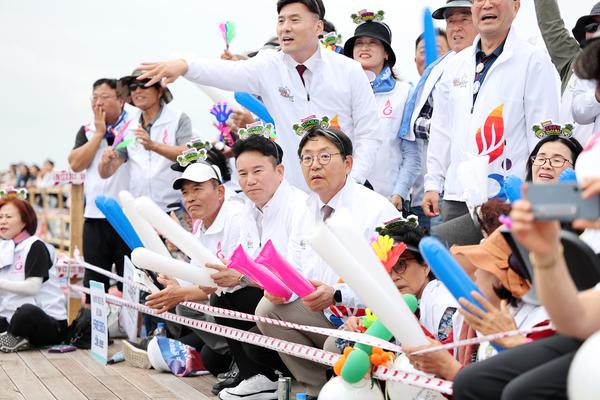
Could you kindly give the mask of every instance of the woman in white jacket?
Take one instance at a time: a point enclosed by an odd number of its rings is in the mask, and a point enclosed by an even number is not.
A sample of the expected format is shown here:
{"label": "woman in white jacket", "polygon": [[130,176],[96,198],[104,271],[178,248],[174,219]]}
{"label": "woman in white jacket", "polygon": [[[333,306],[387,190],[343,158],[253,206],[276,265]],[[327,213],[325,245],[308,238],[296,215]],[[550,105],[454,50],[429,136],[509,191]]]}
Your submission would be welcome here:
{"label": "woman in white jacket", "polygon": [[0,333],[0,352],[13,352],[28,349],[30,345],[43,346],[58,344],[67,338],[67,318],[65,298],[56,279],[54,265],[54,251],[36,236],[37,220],[34,210],[27,201],[15,197],[0,199]]}
{"label": "woman in white jacket", "polygon": [[396,57],[391,47],[392,32],[386,24],[381,22],[384,13],[359,12],[358,15],[353,15],[353,20],[360,25],[355,30],[354,36],[347,40],[344,46],[344,54],[358,61],[371,80],[371,85],[375,95],[380,122],[379,128],[382,144],[377,155],[375,163],[367,179],[375,191],[391,200],[394,195],[406,200],[409,192],[419,174],[421,165],[421,152],[418,141],[397,138],[401,122],[405,104],[411,88],[410,84],[398,80],[392,69],[396,61]]}

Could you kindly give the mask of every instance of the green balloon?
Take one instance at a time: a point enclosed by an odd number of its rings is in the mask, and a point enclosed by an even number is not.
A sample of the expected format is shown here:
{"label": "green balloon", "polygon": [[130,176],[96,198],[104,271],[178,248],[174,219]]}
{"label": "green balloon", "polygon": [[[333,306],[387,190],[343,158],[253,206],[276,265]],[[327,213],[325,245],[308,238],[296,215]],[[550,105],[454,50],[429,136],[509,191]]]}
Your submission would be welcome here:
{"label": "green balloon", "polygon": [[415,295],[411,294],[403,294],[404,301],[405,301],[412,313],[415,313],[418,307],[418,301]]}
{"label": "green balloon", "polygon": [[[385,341],[389,341],[393,336],[393,335],[385,326],[380,320],[375,320],[369,328],[365,332],[365,334],[381,339]],[[361,343],[356,343],[354,347],[363,350],[367,355],[371,354],[372,350],[371,346]]]}
{"label": "green balloon", "polygon": [[365,375],[369,370],[370,366],[370,362],[369,355],[361,349],[355,347],[355,348],[349,355],[341,371],[341,375],[344,380],[349,383],[356,383],[360,381]]}

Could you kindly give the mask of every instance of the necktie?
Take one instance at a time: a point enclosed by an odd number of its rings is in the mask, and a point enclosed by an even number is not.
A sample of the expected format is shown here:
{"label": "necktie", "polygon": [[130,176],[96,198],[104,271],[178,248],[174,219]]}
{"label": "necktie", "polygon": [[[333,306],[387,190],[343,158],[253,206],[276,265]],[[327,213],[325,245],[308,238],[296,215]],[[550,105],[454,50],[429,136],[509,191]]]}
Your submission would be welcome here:
{"label": "necktie", "polygon": [[322,211],[323,221],[326,221],[332,214],[334,210],[333,208],[328,205],[324,205],[321,210]]}
{"label": "necktie", "polygon": [[303,76],[304,72],[308,69],[307,68],[306,66],[302,64],[298,64],[297,66],[296,64],[296,69],[301,79],[304,86],[305,86],[305,82]]}
{"label": "necktie", "polygon": [[424,85],[426,82],[428,77],[432,70],[441,60],[445,58],[448,53],[446,53],[428,66],[424,71],[417,85],[413,91],[405,107],[401,125],[398,135],[399,138],[404,138],[410,130],[409,127],[415,107],[417,98]]}

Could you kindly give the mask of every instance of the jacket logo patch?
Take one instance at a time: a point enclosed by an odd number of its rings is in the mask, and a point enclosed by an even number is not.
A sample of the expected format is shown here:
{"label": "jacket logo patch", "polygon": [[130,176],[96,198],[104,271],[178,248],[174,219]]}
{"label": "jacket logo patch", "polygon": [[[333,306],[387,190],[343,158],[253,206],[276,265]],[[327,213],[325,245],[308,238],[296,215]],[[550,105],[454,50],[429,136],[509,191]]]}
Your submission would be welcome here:
{"label": "jacket logo patch", "polygon": [[389,99],[386,102],[382,111],[382,114],[387,117],[391,116],[393,112],[393,108]]}
{"label": "jacket logo patch", "polygon": [[294,102],[294,97],[291,93],[290,89],[286,86],[280,86],[278,89],[281,96],[285,98],[286,98],[292,102]]}
{"label": "jacket logo patch", "polygon": [[459,79],[458,77],[453,79],[453,86],[455,87],[466,88],[468,81],[466,74]]}
{"label": "jacket logo patch", "polygon": [[492,111],[485,120],[483,127],[478,128],[475,137],[478,149],[479,155],[483,156],[488,155],[490,164],[504,153],[505,145],[505,140],[503,116],[503,103]]}

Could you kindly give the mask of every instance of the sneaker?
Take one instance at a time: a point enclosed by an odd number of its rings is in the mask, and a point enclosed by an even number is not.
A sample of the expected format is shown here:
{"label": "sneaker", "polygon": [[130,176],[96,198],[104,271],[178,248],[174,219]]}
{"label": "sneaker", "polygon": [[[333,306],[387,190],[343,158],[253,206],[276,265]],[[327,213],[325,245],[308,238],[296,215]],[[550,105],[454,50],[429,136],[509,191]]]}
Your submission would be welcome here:
{"label": "sneaker", "polygon": [[132,366],[137,368],[148,369],[152,368],[146,349],[148,344],[139,344],[125,340],[122,340],[122,349],[124,356],[126,362]]}
{"label": "sneaker", "polygon": [[229,371],[222,373],[221,373],[217,375],[217,379],[219,382],[222,381],[226,380],[228,378],[233,374],[237,375],[239,372],[239,368],[238,368],[236,363],[234,361],[231,366]]}
{"label": "sneaker", "polygon": [[250,378],[243,380],[240,384],[235,387],[223,389],[219,394],[219,399],[224,400],[242,399],[247,400],[277,400],[278,396],[277,389],[278,391],[278,382],[272,381],[262,374],[258,374]]}
{"label": "sneaker", "polygon": [[216,383],[212,386],[211,392],[215,395],[219,394],[223,389],[228,388],[234,387],[240,384],[242,380],[239,375],[239,369],[235,368],[230,371],[230,376],[224,380]]}
{"label": "sneaker", "polygon": [[0,351],[5,353],[9,353],[21,351],[26,350],[30,348],[30,344],[28,339],[21,337],[15,336],[7,332],[3,332],[5,333],[0,334]]}

